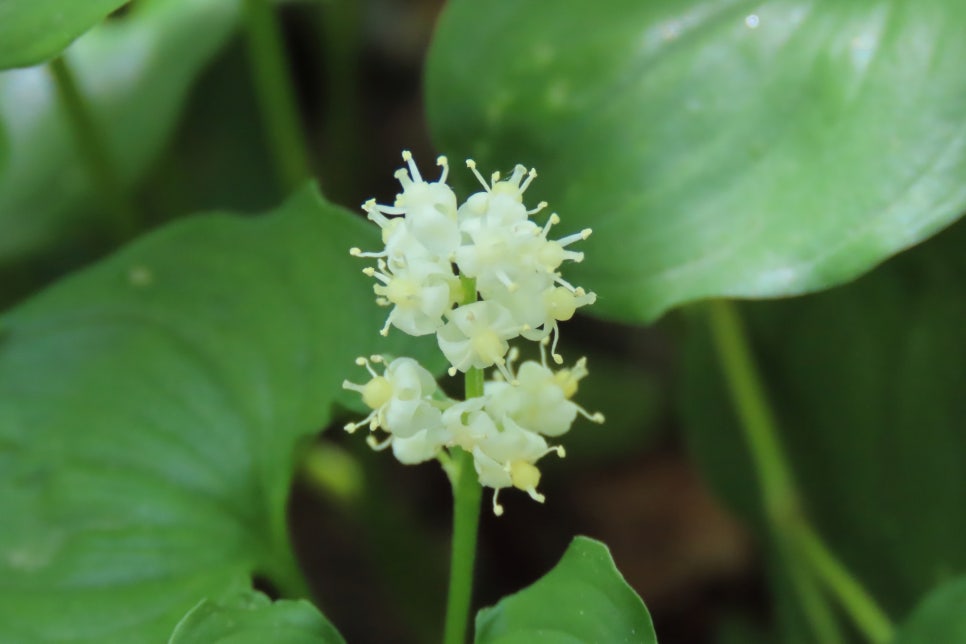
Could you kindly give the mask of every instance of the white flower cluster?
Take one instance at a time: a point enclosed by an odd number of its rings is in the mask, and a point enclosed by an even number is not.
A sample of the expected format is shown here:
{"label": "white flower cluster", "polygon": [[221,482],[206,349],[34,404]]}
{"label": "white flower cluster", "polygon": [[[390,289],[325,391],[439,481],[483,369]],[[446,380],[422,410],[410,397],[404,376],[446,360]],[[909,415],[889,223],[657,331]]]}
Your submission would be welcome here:
{"label": "white flower cluster", "polygon": [[[553,371],[547,364],[544,347],[549,344],[554,363],[564,362],[556,351],[560,321],[570,320],[577,308],[595,302],[596,295],[566,282],[558,270],[565,261],[582,261],[583,254],[566,248],[591,234],[589,229],[555,240],[548,239],[549,230],[561,220],[553,213],[541,227],[529,218],[547,206],[545,202],[527,210],[522,197],[537,173],[520,165],[504,180],[495,172],[488,184],[470,160],[466,163],[484,187],[458,207],[456,196],[447,184],[447,158],[440,156],[441,176],[435,183],[424,182],[409,152],[402,153],[408,167],[395,173],[403,189],[392,207],[369,201],[362,207],[382,231],[383,250],[374,253],[352,248],[350,254],[378,260],[363,272],[376,279],[377,303],[392,308],[381,332],[385,336],[392,326],[412,336],[436,334],[438,345],[450,364],[450,374],[496,366],[498,378],[485,384],[484,395],[457,403],[439,393],[432,375],[412,359],[359,358],[372,377],[364,386],[346,381],[344,387],[358,391],[372,412],[365,420],[345,426],[350,432],[365,424],[389,434],[381,443],[370,435],[370,444],[377,449],[390,447],[402,463],[418,463],[439,456],[444,448],[461,448],[472,454],[480,483],[496,490],[514,486],[543,501],[536,488],[541,476],[535,461],[553,450],[563,456],[563,447],[549,447],[544,437],[557,437],[568,431],[578,413],[602,423],[601,414],[589,414],[570,400],[587,372],[583,358],[572,368]],[[526,361],[514,372],[509,341],[518,337],[540,342],[542,361]],[[494,513],[503,513],[494,493]],[[386,365],[381,375],[372,364]]]}

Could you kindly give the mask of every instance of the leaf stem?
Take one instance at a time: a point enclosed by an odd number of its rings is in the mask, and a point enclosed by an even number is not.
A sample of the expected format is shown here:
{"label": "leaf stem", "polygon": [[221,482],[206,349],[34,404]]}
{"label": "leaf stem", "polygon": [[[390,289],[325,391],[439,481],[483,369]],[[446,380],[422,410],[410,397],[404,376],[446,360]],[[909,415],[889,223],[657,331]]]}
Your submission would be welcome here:
{"label": "leaf stem", "polygon": [[137,231],[138,215],[119,175],[116,164],[111,159],[105,137],[77,83],[74,73],[62,55],[50,61],[49,67],[62,105],[79,152],[84,161],[94,185],[106,207],[112,212],[114,223],[113,230],[119,241],[131,238]]}
{"label": "leaf stem", "polygon": [[[454,448],[448,471],[453,491],[454,503],[453,528],[449,587],[444,632],[444,644],[462,644],[465,640],[471,602],[477,537],[480,515],[482,492],[474,467],[472,454],[460,448]],[[471,368],[465,375],[465,399],[483,396],[483,371]]]}
{"label": "leaf stem", "polygon": [[286,193],[293,191],[311,175],[308,153],[303,140],[299,116],[283,49],[280,28],[269,0],[244,0],[245,28],[257,96],[275,163],[278,181]]}
{"label": "leaf stem", "polygon": [[859,583],[834,556],[810,525],[803,512],[790,470],[778,439],[777,423],[768,402],[736,307],[729,301],[717,300],[710,303],[709,320],[712,337],[732,399],[748,444],[762,492],[766,518],[810,623],[818,636],[829,637],[829,612],[823,597],[813,591],[815,577],[837,601],[870,642],[887,642],[893,629],[885,615]]}
{"label": "leaf stem", "polygon": [[872,642],[883,643],[892,641],[893,627],[888,617],[864,588],[834,556],[826,545],[808,525],[803,525],[798,535],[800,551],[811,566],[819,579],[836,598],[841,605],[847,608],[849,614],[862,633]]}

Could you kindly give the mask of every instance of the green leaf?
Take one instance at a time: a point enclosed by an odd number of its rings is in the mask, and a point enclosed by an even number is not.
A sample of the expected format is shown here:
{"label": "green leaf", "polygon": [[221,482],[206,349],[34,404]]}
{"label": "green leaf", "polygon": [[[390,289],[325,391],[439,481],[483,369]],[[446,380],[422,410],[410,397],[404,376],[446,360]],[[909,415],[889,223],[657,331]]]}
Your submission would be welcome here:
{"label": "green leaf", "polygon": [[247,590],[231,595],[223,601],[203,600],[182,619],[169,640],[169,644],[261,644],[268,642],[275,644],[342,644],[344,640],[324,616],[311,604],[303,600],[296,601],[284,600],[273,602],[263,594],[256,591]]}
{"label": "green leaf", "polygon": [[76,38],[102,20],[113,11],[125,4],[128,0],[86,0],[79,2],[72,0],[6,0],[0,4],[0,69],[33,65],[54,57]]}
{"label": "green leaf", "polygon": [[301,581],[287,540],[285,509],[297,443],[330,423],[333,404],[348,405],[358,396],[341,388],[343,378],[362,379],[353,358],[378,351],[423,357],[407,336],[391,333],[388,341],[377,334],[384,314],[374,305],[370,284],[346,249],[378,245],[378,228],[322,200],[314,190],[305,190],[269,216],[245,219],[225,214],[193,217],[155,232],[88,270],[58,284],[3,316],[0,340],[0,514],[0,641],[157,642],[168,636],[179,619],[203,597],[220,597],[258,572],[290,594],[299,594]]}
{"label": "green leaf", "polygon": [[576,537],[558,564],[548,574],[526,589],[504,598],[495,606],[481,610],[476,617],[476,640],[478,644],[494,643],[509,644],[513,643],[610,642],[656,643],[656,639],[650,617],[644,604],[619,573],[604,543],[584,537]]}
{"label": "green leaf", "polygon": [[534,165],[541,173],[527,197],[547,199],[563,218],[562,233],[591,226],[595,234],[581,246],[587,258],[569,274],[600,296],[591,314],[648,323],[675,305],[712,296],[772,297],[823,289],[849,280],[954,221],[966,208],[966,77],[961,72],[966,53],[966,5],[940,0],[896,4],[885,0],[740,3],[734,0],[578,2],[559,12],[540,4],[505,0],[484,3],[464,1],[450,2],[439,23],[427,67],[427,110],[437,147],[451,155],[473,155],[484,170],[508,170],[516,162]]}
{"label": "green leaf", "polygon": [[966,577],[960,577],[930,592],[899,629],[892,644],[932,644],[940,642],[966,642]]}
{"label": "green leaf", "polygon": [[[961,393],[966,373],[962,347],[966,345],[966,302],[961,294],[966,275],[966,222],[960,223],[930,242],[898,258],[851,285],[811,297],[779,303],[760,303],[743,307],[766,388],[776,413],[784,450],[790,460],[808,512],[835,553],[893,616],[903,614],[929,589],[953,575],[966,572],[966,512],[966,435],[962,430],[966,399]],[[689,340],[681,406],[692,451],[713,486],[735,508],[762,527],[759,510],[761,502],[745,442],[738,427],[707,337],[699,332]]]}
{"label": "green leaf", "polygon": [[[123,183],[130,186],[138,180],[166,144],[193,81],[231,34],[238,12],[238,0],[149,0],[138,3],[125,17],[98,26],[64,53],[92,110]],[[51,76],[45,66],[0,73],[0,129],[8,129],[7,158],[0,169],[0,267],[49,248],[55,242],[92,234],[90,229],[105,225],[105,217],[56,93]]]}

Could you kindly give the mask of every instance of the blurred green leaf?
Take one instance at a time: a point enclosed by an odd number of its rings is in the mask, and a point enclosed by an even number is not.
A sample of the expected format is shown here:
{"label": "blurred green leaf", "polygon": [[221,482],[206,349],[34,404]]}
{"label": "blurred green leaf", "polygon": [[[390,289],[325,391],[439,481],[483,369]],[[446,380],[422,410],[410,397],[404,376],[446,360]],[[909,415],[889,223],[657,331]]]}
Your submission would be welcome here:
{"label": "blurred green leaf", "polygon": [[113,11],[126,4],[127,0],[84,0],[80,2],[73,0],[4,0],[0,5],[0,69],[33,65],[55,57],[76,38],[101,21]]}
{"label": "blurred green leaf", "polygon": [[298,592],[300,580],[288,542],[284,513],[298,441],[325,428],[335,402],[346,405],[355,396],[341,388],[342,379],[355,374],[354,356],[378,351],[414,355],[403,334],[377,335],[383,316],[372,301],[371,286],[347,251],[352,246],[372,247],[378,243],[378,228],[322,200],[314,190],[305,190],[272,214],[248,220],[222,214],[195,217],[159,230],[88,270],[58,284],[3,316],[0,340],[0,514],[0,641],[157,642],[168,636],[179,619],[203,597],[218,597],[257,572],[284,590]]}
{"label": "blurred green leaf", "polygon": [[340,644],[344,641],[337,631],[313,605],[303,600],[297,601],[282,600],[274,602],[258,591],[247,590],[230,595],[225,601],[204,600],[192,609],[180,622],[169,640],[169,644],[263,644],[267,642],[274,644]]}
{"label": "blurred green leaf", "polygon": [[584,537],[575,537],[558,565],[530,587],[504,598],[493,607],[482,609],[476,617],[476,640],[478,644],[491,643],[614,642],[657,643],[650,617],[644,604],[619,573],[607,548],[603,543]]}
{"label": "blurred green leaf", "polygon": [[427,66],[427,109],[435,142],[448,155],[473,155],[485,171],[510,169],[515,162],[535,165],[541,174],[528,197],[548,200],[563,218],[562,233],[592,225],[595,233],[582,247],[588,259],[571,271],[575,281],[600,293],[592,314],[646,323],[678,304],[712,296],[770,297],[818,290],[847,281],[954,221],[966,206],[966,77],[961,72],[966,53],[966,5],[937,0],[909,3],[868,0],[844,3],[824,0],[748,4],[730,0],[578,2],[559,12],[542,4],[502,0],[484,3],[463,0],[449,3],[440,21]]}
{"label": "blurred green leaf", "polygon": [[591,466],[612,463],[617,458],[631,454],[638,454],[658,440],[662,426],[658,421],[663,409],[664,392],[657,374],[647,369],[639,362],[619,358],[603,353],[586,352],[582,349],[576,355],[587,354],[590,376],[582,381],[574,400],[590,412],[602,412],[607,419],[603,425],[594,424],[579,416],[573,431],[567,433],[562,441],[567,449],[567,457],[558,469],[567,469],[576,464]]}
{"label": "blurred green leaf", "polygon": [[966,577],[961,577],[940,587],[928,594],[911,615],[900,627],[893,641],[894,644],[933,644],[943,642],[966,642]]}
{"label": "blurred green leaf", "polygon": [[[853,284],[820,295],[778,303],[758,303],[744,308],[766,387],[776,410],[784,444],[810,514],[829,545],[892,615],[903,614],[925,592],[952,575],[966,571],[966,512],[966,437],[961,428],[966,409],[963,385],[966,380],[966,302],[961,293],[966,274],[966,225],[964,221],[926,244],[894,260]],[[761,527],[760,500],[749,456],[705,334],[697,331],[688,343],[681,404],[692,451],[711,483],[730,504]]]}
{"label": "blurred green leaf", "polygon": [[[150,0],[138,3],[125,17],[100,25],[69,48],[65,54],[106,138],[109,152],[125,185],[135,183],[162,149],[172,131],[193,80],[229,37],[238,14],[238,0]],[[0,170],[0,265],[23,259],[59,241],[85,234],[107,222],[74,141],[47,68],[37,67],[0,73],[0,125],[8,131],[8,157]]]}

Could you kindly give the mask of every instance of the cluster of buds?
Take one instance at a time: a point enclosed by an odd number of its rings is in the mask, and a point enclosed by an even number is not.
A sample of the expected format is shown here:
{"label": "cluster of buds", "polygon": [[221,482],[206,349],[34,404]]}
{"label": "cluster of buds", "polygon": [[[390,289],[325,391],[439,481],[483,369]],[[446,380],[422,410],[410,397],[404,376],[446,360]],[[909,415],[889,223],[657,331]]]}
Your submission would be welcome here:
{"label": "cluster of buds", "polygon": [[[496,494],[504,487],[517,487],[542,503],[536,461],[552,451],[563,457],[563,447],[548,445],[545,437],[557,437],[567,432],[578,413],[598,423],[604,420],[600,414],[590,414],[571,400],[587,371],[584,358],[569,369],[553,370],[547,363],[546,346],[557,366],[564,362],[557,352],[560,322],[571,318],[577,308],[593,303],[597,296],[565,281],[558,270],[565,261],[582,262],[583,254],[567,247],[591,235],[589,229],[552,241],[547,234],[561,219],[552,213],[541,227],[529,218],[546,208],[545,201],[527,210],[522,197],[537,173],[518,164],[506,180],[494,172],[488,184],[471,160],[466,163],[484,188],[458,206],[455,194],[446,183],[449,168],[445,157],[438,158],[442,176],[434,183],[424,181],[409,152],[402,153],[407,166],[395,173],[403,189],[392,206],[379,205],[373,199],[362,206],[369,218],[381,227],[384,249],[374,253],[351,248],[352,256],[376,259],[376,266],[363,269],[374,280],[378,304],[392,309],[381,332],[385,336],[392,326],[412,336],[435,334],[440,349],[450,363],[449,375],[476,369],[496,368],[493,381],[485,383],[483,395],[458,402],[441,395],[431,374],[410,357],[390,361],[380,355],[357,361],[369,371],[370,379],[362,385],[346,381],[343,386],[359,392],[371,412],[365,420],[345,426],[349,432],[367,424],[371,431],[382,430],[385,439],[368,438],[374,449],[391,448],[402,463],[418,463],[440,456],[445,449],[462,449],[472,454],[481,485],[494,488],[493,512],[503,513]],[[525,361],[515,370],[516,352],[508,342],[519,337],[540,343],[541,361]]]}

